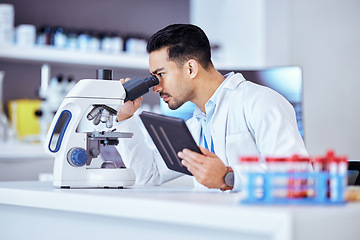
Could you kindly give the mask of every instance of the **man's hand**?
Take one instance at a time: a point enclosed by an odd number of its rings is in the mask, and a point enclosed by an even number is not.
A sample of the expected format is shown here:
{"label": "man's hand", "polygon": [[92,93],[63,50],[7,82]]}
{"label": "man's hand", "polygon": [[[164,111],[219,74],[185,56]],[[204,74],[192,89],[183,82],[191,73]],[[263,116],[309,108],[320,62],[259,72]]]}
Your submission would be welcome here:
{"label": "man's hand", "polygon": [[192,173],[199,183],[209,188],[224,188],[226,185],[224,181],[224,177],[227,172],[227,168],[224,164],[215,154],[200,146],[199,145],[200,151],[201,149],[202,154],[197,153],[192,151],[188,149],[183,150],[178,153],[179,158],[183,159],[181,163]]}
{"label": "man's hand", "polygon": [[[142,101],[142,99],[144,98],[140,97],[139,98],[133,101],[127,101],[121,108],[117,114],[117,121],[119,122],[127,119],[133,116],[136,111],[140,108]],[[129,78],[125,78],[127,79],[120,79],[120,82],[123,84],[131,79]]]}

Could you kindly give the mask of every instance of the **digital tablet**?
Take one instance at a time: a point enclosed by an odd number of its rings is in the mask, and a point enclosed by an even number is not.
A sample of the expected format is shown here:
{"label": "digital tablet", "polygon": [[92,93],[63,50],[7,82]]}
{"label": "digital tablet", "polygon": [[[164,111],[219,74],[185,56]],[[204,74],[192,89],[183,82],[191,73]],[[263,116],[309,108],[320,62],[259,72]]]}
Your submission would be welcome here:
{"label": "digital tablet", "polygon": [[141,119],[147,131],[151,137],[154,143],[161,155],[168,168],[175,171],[190,175],[192,175],[187,169],[186,167],[181,164],[181,159],[177,155],[177,153],[185,148],[197,152],[201,154],[200,150],[197,145],[185,123],[184,119],[157,114],[150,112],[143,111],[140,115],[140,119]]}

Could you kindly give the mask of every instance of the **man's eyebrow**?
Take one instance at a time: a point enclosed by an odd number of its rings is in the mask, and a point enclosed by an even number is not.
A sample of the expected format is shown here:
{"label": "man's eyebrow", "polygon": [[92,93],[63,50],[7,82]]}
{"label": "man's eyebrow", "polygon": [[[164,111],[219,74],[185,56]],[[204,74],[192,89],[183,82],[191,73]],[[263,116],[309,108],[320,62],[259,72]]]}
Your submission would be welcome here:
{"label": "man's eyebrow", "polygon": [[159,68],[153,71],[152,74],[155,75],[160,71],[164,70],[164,67],[160,67],[162,68]]}

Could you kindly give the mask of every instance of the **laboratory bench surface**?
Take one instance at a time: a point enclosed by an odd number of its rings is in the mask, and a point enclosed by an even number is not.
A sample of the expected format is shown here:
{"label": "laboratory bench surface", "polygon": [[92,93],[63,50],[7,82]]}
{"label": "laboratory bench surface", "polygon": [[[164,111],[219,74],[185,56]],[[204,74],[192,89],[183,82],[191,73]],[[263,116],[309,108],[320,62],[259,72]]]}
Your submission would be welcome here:
{"label": "laboratory bench surface", "polygon": [[141,239],[248,239],[328,239],[359,239],[360,233],[360,203],[350,203],[339,205],[250,205],[240,204],[241,194],[235,193],[212,191],[200,191],[189,187],[171,186],[137,186],[121,189],[64,189],[54,188],[50,182],[23,181],[25,182],[0,182],[0,239]]}

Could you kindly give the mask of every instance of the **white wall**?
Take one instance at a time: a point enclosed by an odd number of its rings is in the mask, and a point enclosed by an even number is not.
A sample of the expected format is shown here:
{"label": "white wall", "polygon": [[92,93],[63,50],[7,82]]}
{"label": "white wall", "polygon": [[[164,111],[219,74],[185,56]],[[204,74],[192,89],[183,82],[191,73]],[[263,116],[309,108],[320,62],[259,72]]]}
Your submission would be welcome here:
{"label": "white wall", "polygon": [[289,24],[290,5],[289,0],[254,0],[250,1],[246,0],[190,0],[190,22],[199,26],[205,31],[212,44],[217,44],[221,45],[221,52],[213,57],[214,63],[217,68],[224,68],[232,69],[259,68],[269,66],[289,65],[290,22]]}
{"label": "white wall", "polygon": [[360,78],[358,73],[360,66],[360,0],[291,0],[291,45],[290,49],[291,63],[301,65],[304,73],[304,99],[305,137],[307,148],[311,154],[322,154],[328,149],[333,148],[339,153],[347,155],[351,158],[360,159]]}
{"label": "white wall", "polygon": [[264,56],[265,60],[265,66],[273,66],[290,65],[290,55],[291,23],[291,4],[289,0],[266,0],[265,3],[265,11],[264,24],[265,36],[264,40],[265,44]]}
{"label": "white wall", "polygon": [[251,1],[245,0],[190,0],[190,22],[202,28],[209,38],[211,44],[218,44],[221,48],[219,53],[213,56],[213,60],[215,67],[224,69],[225,64],[228,69],[235,69],[240,67],[259,67],[264,65],[265,61],[264,20],[265,16],[264,12],[265,8],[264,0],[255,0]]}

